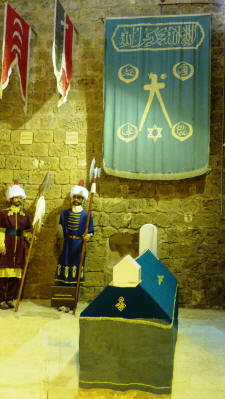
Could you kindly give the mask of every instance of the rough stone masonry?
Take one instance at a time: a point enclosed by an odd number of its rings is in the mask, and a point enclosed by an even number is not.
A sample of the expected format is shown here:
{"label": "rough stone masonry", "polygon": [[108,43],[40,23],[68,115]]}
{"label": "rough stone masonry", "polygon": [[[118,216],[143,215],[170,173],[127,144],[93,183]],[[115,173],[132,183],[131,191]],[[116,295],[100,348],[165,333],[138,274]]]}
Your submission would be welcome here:
{"label": "rough stone masonry", "polygon": [[[60,211],[70,206],[69,194],[71,186],[83,178],[88,186],[88,173],[92,157],[96,158],[98,166],[102,168],[103,91],[104,47],[104,19],[110,17],[160,15],[159,0],[123,0],[63,0],[62,3],[79,33],[75,38],[73,50],[73,68],[72,83],[66,104],[57,109],[58,97],[51,56],[53,35],[54,0],[40,0],[36,2],[25,0],[11,0],[10,4],[31,24],[37,33],[31,40],[30,73],[28,92],[28,114],[24,114],[17,73],[13,71],[8,87],[4,92],[0,107],[0,207],[5,207],[5,189],[16,177],[27,193],[26,207],[32,216],[39,187],[50,168],[52,184],[46,196],[47,211],[43,226],[34,247],[25,284],[24,298],[50,298],[57,258],[55,233]],[[86,264],[86,282],[81,289],[80,299],[92,300],[112,278],[112,266],[128,253],[135,257],[138,253],[138,236],[140,227],[146,223],[154,223],[158,228],[158,257],[178,278],[180,290],[180,302],[182,306],[220,309],[224,307],[225,263],[225,222],[221,216],[221,165],[224,161],[221,157],[223,122],[224,48],[224,31],[225,7],[207,4],[196,5],[183,3],[162,7],[163,14],[177,14],[208,13],[212,15],[211,50],[211,114],[210,169],[207,175],[179,181],[135,181],[108,176],[102,173],[94,200],[93,215],[96,232],[93,241],[88,244]],[[0,45],[2,46],[4,12],[4,0],[0,5]],[[32,144],[21,144],[21,134],[31,133]],[[68,144],[67,134],[72,132],[75,139],[73,144]]]}

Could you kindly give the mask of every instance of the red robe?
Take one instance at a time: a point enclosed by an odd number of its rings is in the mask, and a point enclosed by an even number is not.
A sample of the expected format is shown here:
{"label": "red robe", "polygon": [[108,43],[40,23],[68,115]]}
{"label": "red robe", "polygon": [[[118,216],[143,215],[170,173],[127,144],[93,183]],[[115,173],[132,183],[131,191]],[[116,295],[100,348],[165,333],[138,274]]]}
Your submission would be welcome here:
{"label": "red robe", "polygon": [[[8,235],[6,231],[5,238],[6,255],[0,254],[0,277],[21,277],[18,273],[19,269],[23,269],[25,265],[25,243],[23,235]],[[3,228],[22,231],[30,228],[30,224],[28,215],[23,209],[18,209],[19,212],[15,212],[16,207],[12,206],[8,209],[0,211],[0,228]],[[7,269],[7,272],[4,276],[4,271],[1,269]]]}

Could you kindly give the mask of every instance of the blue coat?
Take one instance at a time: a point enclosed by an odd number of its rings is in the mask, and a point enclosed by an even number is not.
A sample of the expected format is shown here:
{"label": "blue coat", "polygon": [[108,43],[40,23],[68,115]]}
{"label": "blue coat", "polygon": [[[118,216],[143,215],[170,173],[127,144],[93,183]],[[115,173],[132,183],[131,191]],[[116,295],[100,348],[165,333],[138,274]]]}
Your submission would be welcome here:
{"label": "blue coat", "polygon": [[[83,239],[82,237],[84,233],[86,225],[88,213],[84,209],[80,212],[73,212],[71,208],[62,212],[60,216],[60,222],[58,222],[62,225],[64,236],[64,244],[62,253],[59,257],[58,264],[55,275],[55,280],[63,284],[74,284],[77,280],[82,248]],[[88,233],[94,234],[93,220],[91,215],[88,229]],[[84,257],[81,275],[81,281],[85,280],[84,270],[85,260],[85,255]]]}

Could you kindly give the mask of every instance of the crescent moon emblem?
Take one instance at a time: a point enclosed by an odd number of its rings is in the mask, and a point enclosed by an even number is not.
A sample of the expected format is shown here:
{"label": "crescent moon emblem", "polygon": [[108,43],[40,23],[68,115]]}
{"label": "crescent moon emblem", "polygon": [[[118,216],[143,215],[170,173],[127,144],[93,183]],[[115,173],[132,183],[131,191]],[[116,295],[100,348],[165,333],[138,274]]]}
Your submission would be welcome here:
{"label": "crescent moon emblem", "polygon": [[11,49],[12,53],[15,49],[17,53],[18,53],[21,59],[21,51],[17,45],[13,45],[12,50]]}
{"label": "crescent moon emblem", "polygon": [[15,18],[13,24],[14,25],[17,23],[20,27],[23,34],[23,27],[21,21],[17,18]]}
{"label": "crescent moon emblem", "polygon": [[13,35],[13,39],[15,36],[18,37],[19,40],[22,46],[22,38],[19,32],[18,31],[14,31]]}

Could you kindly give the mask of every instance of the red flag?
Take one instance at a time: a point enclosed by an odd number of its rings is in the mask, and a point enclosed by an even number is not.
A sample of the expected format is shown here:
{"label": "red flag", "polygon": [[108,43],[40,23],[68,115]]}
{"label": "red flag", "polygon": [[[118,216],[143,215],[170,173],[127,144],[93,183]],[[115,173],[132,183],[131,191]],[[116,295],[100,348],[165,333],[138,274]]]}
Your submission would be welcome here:
{"label": "red flag", "polygon": [[52,55],[53,57],[54,72],[57,80],[57,84],[58,90],[62,97],[57,105],[59,106],[66,102],[70,86],[72,71],[72,55],[73,33],[73,24],[58,0],[56,0],[55,5],[55,27],[53,49]]}
{"label": "red flag", "polygon": [[66,24],[65,45],[65,65],[63,65],[63,96],[66,97],[68,92],[71,80],[72,70],[72,52],[73,32],[73,25],[68,16],[67,14],[66,17]]}
{"label": "red flag", "polygon": [[26,102],[27,96],[28,70],[29,54],[29,46],[31,34],[31,29],[27,23],[21,18],[9,4],[6,4],[5,13],[4,27],[3,48],[2,73],[1,83],[4,90],[7,87],[10,75],[12,71],[12,67],[17,64],[20,81],[22,96]]}

